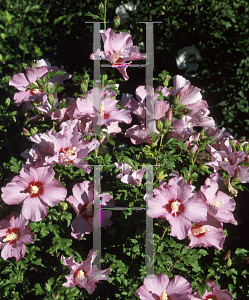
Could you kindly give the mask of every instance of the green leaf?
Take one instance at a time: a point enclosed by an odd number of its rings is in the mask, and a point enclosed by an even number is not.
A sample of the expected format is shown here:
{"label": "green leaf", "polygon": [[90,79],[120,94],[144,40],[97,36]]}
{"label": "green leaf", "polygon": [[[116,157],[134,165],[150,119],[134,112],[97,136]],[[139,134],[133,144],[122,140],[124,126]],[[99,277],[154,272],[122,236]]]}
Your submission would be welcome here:
{"label": "green leaf", "polygon": [[102,20],[101,17],[100,17],[97,15],[92,14],[91,12],[87,12],[85,15],[85,16],[89,16],[96,20]]}
{"label": "green leaf", "polygon": [[44,291],[42,289],[40,284],[38,283],[35,284],[36,291],[36,295],[40,295],[44,294]]}
{"label": "green leaf", "polygon": [[126,163],[132,166],[133,169],[134,167],[134,165],[133,160],[126,156],[124,158],[125,163]]}
{"label": "green leaf", "polygon": [[10,167],[11,171],[16,172],[14,173],[19,173],[19,172],[21,169],[22,162],[21,160],[19,161],[15,158],[12,156],[10,160],[11,165]]}
{"label": "green leaf", "polygon": [[49,228],[48,227],[43,225],[40,232],[41,232],[41,236],[43,237],[47,236],[50,232]]}

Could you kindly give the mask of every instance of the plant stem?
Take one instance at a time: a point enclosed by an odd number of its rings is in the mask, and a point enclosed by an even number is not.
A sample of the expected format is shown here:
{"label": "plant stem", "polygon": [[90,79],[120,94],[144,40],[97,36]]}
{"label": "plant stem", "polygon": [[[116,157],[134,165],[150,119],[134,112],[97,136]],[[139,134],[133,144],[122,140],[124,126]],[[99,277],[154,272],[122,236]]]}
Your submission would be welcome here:
{"label": "plant stem", "polygon": [[[176,260],[176,261],[170,270],[169,273],[171,273],[176,265],[180,262],[180,258]],[[183,250],[186,245],[187,241],[188,242],[187,238],[185,242],[182,246],[182,248],[180,252],[181,254]]]}
{"label": "plant stem", "polygon": [[107,0],[105,0],[104,3],[104,30],[106,30],[106,8]]}
{"label": "plant stem", "polygon": [[194,157],[192,164],[195,164],[195,162],[199,153],[200,149],[200,145],[199,145]]}
{"label": "plant stem", "polygon": [[[158,155],[156,159],[156,167],[157,165],[159,156],[161,151],[163,138],[164,138],[164,135],[162,134],[160,139],[160,143],[159,148]],[[153,175],[153,180],[154,182],[154,177],[155,173]]]}
{"label": "plant stem", "polygon": [[168,225],[165,229],[161,238],[161,241],[163,239],[168,229]]}

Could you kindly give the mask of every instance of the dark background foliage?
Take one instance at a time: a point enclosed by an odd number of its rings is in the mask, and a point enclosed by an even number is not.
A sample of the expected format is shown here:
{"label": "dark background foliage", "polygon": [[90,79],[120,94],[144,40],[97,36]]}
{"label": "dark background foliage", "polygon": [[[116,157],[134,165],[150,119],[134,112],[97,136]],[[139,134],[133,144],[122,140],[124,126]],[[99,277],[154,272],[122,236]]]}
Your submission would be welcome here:
{"label": "dark background foliage", "polygon": [[[199,50],[202,58],[198,74],[195,78],[191,78],[191,82],[202,89],[203,98],[207,100],[218,124],[224,126],[234,134],[240,137],[248,137],[249,122],[248,111],[249,43],[249,21],[248,17],[249,7],[248,0],[230,0],[224,1],[206,0],[147,1],[143,0],[137,2],[137,9],[133,12],[129,12],[130,18],[126,24],[118,29],[130,29],[134,39],[134,43],[145,42],[145,24],[138,24],[137,21],[159,21],[163,23],[154,25],[155,55],[155,77],[165,68],[172,75],[182,73],[176,67],[175,59],[177,55],[177,51],[186,46],[195,45]],[[84,23],[93,19],[85,15],[89,11],[94,14],[98,14],[99,1],[92,0],[82,1],[27,1],[18,1],[8,0],[0,5],[0,64],[3,75],[11,75],[20,70],[21,64],[30,62],[34,59],[46,58],[54,65],[64,65],[68,72],[82,74],[87,70],[91,75],[92,61],[88,59],[92,51],[92,24]],[[108,2],[108,10],[107,15],[110,27],[115,16],[115,9],[123,2],[113,0]],[[140,77],[141,85],[144,81],[144,73],[130,68],[129,73],[131,79]],[[1,88],[6,89],[6,85],[1,85]]]}

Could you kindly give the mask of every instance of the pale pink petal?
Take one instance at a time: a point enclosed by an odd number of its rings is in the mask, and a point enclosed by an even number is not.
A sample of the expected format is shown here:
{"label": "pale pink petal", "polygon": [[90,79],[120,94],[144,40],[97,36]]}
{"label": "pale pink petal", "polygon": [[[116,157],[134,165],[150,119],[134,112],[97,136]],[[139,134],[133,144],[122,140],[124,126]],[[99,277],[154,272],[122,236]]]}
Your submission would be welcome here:
{"label": "pale pink petal", "polygon": [[169,279],[167,275],[159,273],[154,278],[149,276],[146,276],[144,280],[144,285],[147,290],[158,295],[161,295],[164,290],[165,290],[169,283]]}
{"label": "pale pink petal", "polygon": [[72,231],[71,235],[75,238],[80,240],[84,235],[85,234],[90,234],[93,230],[93,225],[91,224],[83,218],[81,217],[83,216],[78,216],[73,220],[71,225],[72,229]]}
{"label": "pale pink petal", "polygon": [[40,196],[40,197],[43,201],[45,203],[49,206],[53,206],[57,205],[60,201],[64,201],[66,197],[67,193],[67,189],[66,188],[61,186],[60,182],[56,181],[58,180],[53,179],[50,183],[44,184],[43,194],[41,195]]}
{"label": "pale pink petal", "polygon": [[169,283],[167,289],[167,294],[169,295],[178,294],[182,296],[186,296],[190,294],[192,291],[192,287],[190,283],[184,278],[180,276],[176,275],[175,275],[171,281]]}
{"label": "pale pink petal", "polygon": [[27,198],[29,194],[25,192],[26,182],[21,182],[21,177],[19,176],[18,175],[16,179],[19,179],[20,177],[20,181],[13,181],[9,183],[4,187],[2,189],[2,197],[3,201],[9,205],[15,205],[21,203]]}
{"label": "pale pink petal", "polygon": [[21,91],[26,91],[26,88],[29,84],[29,82],[24,74],[25,73],[19,73],[15,75],[14,75],[10,81],[9,84],[11,86],[17,87],[16,88]]}
{"label": "pale pink petal", "polygon": [[198,222],[207,220],[207,207],[203,202],[198,196],[199,195],[195,195],[188,201],[183,205],[185,205],[185,209],[183,213],[183,216],[193,222]]}
{"label": "pale pink petal", "polygon": [[24,256],[26,251],[26,246],[23,244],[18,245],[16,244],[11,245],[10,243],[6,243],[1,252],[1,257],[5,260],[6,260],[10,257],[15,257],[16,259],[16,261],[20,261]]}
{"label": "pale pink petal", "polygon": [[38,222],[42,220],[47,215],[49,206],[48,206],[44,203],[37,197],[33,198],[30,198],[26,199],[23,203],[22,210],[22,214],[25,218],[34,222]]}

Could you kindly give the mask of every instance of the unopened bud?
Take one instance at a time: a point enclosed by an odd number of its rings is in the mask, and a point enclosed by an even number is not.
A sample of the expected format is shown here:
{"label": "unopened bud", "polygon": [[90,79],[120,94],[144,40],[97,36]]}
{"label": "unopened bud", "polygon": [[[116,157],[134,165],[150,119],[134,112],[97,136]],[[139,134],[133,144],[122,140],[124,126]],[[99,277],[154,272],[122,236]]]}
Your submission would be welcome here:
{"label": "unopened bud", "polygon": [[161,71],[163,72],[159,74],[159,76],[161,80],[164,87],[167,87],[170,79],[172,78],[166,70],[163,70],[165,71]]}
{"label": "unopened bud", "polygon": [[167,175],[166,174],[165,176],[163,171],[161,171],[157,174],[157,178],[160,180],[164,179]]}
{"label": "unopened bud", "polygon": [[244,162],[247,163],[249,162],[249,155],[247,155],[246,157],[245,155]]}
{"label": "unopened bud", "polygon": [[173,100],[173,104],[176,105],[178,105],[180,101],[180,99],[177,95]]}
{"label": "unopened bud", "polygon": [[22,129],[24,134],[27,135],[29,135],[29,131],[25,128],[23,127]]}
{"label": "unopened bud", "polygon": [[59,204],[62,210],[65,211],[68,209],[68,205],[67,202],[63,201],[60,201]]}
{"label": "unopened bud", "polygon": [[81,93],[83,94],[87,92],[88,90],[88,85],[90,78],[90,77],[86,71],[85,73],[82,80],[80,87]]}
{"label": "unopened bud", "polygon": [[104,5],[102,2],[100,2],[98,8],[98,9],[100,13],[100,14],[104,14],[104,8],[105,10]]}
{"label": "unopened bud", "polygon": [[188,182],[189,185],[191,185],[193,181],[192,177]]}
{"label": "unopened bud", "polygon": [[161,132],[163,128],[163,124],[161,120],[159,120],[157,121],[157,125],[156,125],[158,130]]}
{"label": "unopened bud", "polygon": [[231,259],[230,257],[231,253],[229,249],[224,257],[225,260],[226,258],[229,262]]}
{"label": "unopened bud", "polygon": [[166,114],[167,121],[169,124],[170,120],[171,122],[173,117],[172,110],[170,107]]}
{"label": "unopened bud", "polygon": [[249,153],[249,143],[245,143],[243,146],[243,151],[247,151],[245,152]]}
{"label": "unopened bud", "polygon": [[201,140],[205,139],[205,133],[203,128],[200,133],[200,138]]}
{"label": "unopened bud", "polygon": [[114,25],[114,29],[117,29],[119,26],[121,21],[119,15],[118,15],[113,19]]}

